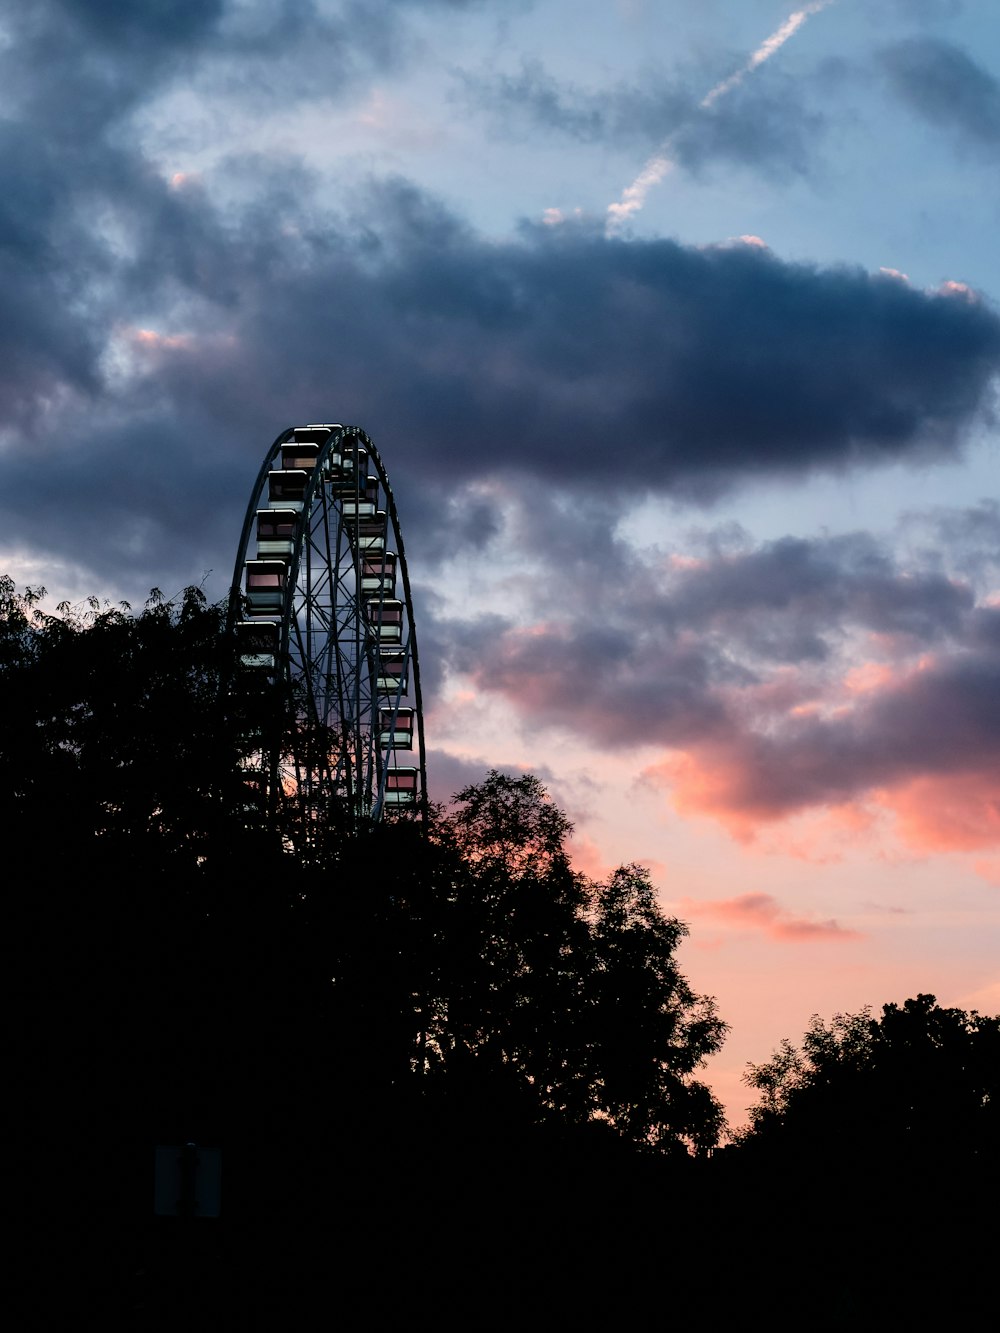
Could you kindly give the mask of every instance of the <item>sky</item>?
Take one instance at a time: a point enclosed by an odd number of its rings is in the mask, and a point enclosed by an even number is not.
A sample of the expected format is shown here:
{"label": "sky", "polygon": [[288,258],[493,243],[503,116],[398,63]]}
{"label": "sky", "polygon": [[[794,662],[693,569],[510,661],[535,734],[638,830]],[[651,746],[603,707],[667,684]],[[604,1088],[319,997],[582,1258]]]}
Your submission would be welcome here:
{"label": "sky", "polygon": [[142,602],[152,586],[227,594],[243,514],[264,452],[284,427],[317,420],[358,424],[374,439],[392,480],[413,584],[433,793],[444,798],[491,767],[537,773],[575,821],[575,863],[594,876],[631,860],[650,865],[665,909],[690,924],[680,962],[695,989],[715,995],[731,1036],[706,1073],[736,1126],[752,1099],[740,1076],[810,1020],[931,992],[944,1004],[1000,1011],[1000,432],[1000,14],[992,0],[112,0],[1,0],[0,14],[0,570],[60,598]]}

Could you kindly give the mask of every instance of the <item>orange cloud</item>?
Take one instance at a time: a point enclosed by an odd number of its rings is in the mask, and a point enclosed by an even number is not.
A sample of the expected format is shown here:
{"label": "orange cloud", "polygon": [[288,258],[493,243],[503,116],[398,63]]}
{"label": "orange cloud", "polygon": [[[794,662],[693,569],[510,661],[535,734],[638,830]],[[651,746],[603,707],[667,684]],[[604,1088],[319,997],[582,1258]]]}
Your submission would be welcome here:
{"label": "orange cloud", "polygon": [[[880,809],[894,818],[897,835],[918,852],[966,852],[1000,847],[1000,773],[972,771],[908,778],[872,791],[859,790],[853,798],[810,806],[805,800],[797,810],[770,804],[766,788],[755,788],[753,764],[738,747],[702,746],[697,751],[674,754],[645,770],[644,777],[656,786],[669,788],[673,805],[680,815],[706,815],[721,823],[734,838],[745,843],[755,842],[767,827],[769,844],[776,841],[784,852],[813,861],[829,854],[831,837],[835,843],[868,831]],[[811,809],[820,822],[801,833],[778,837],[777,828]],[[997,872],[979,872],[992,879]]]}
{"label": "orange cloud", "polygon": [[745,842],[753,841],[762,822],[778,817],[754,801],[745,781],[746,774],[739,757],[722,745],[704,745],[696,751],[673,753],[643,771],[642,778],[655,786],[669,788],[673,806],[680,815],[702,814],[711,816],[721,823],[733,837]]}
{"label": "orange cloud", "polygon": [[691,899],[682,899],[684,910],[692,914],[711,917],[733,926],[760,930],[772,938],[786,942],[806,942],[816,940],[856,940],[864,937],[860,933],[843,927],[833,919],[824,921],[802,916],[796,916],[784,909],[771,895],[763,893],[749,893],[729,899],[700,901]]}
{"label": "orange cloud", "polygon": [[896,788],[879,793],[879,802],[895,814],[901,834],[913,845],[929,851],[968,851],[997,846],[1000,842],[1000,773],[988,771],[917,777]]}
{"label": "orange cloud", "polygon": [[848,850],[856,849],[860,839],[875,836],[880,828],[876,810],[868,803],[847,803],[840,805],[811,809],[761,830],[757,842],[763,852],[770,854],[779,854],[814,864],[828,864],[840,861]]}
{"label": "orange cloud", "polygon": [[884,663],[866,662],[848,671],[844,677],[843,685],[848,694],[857,695],[887,688],[897,679],[897,674],[892,667]]}
{"label": "orange cloud", "polygon": [[606,879],[612,872],[614,867],[603,859],[603,854],[597,842],[579,830],[575,830],[569,841],[569,850],[573,868],[590,879],[599,880]]}

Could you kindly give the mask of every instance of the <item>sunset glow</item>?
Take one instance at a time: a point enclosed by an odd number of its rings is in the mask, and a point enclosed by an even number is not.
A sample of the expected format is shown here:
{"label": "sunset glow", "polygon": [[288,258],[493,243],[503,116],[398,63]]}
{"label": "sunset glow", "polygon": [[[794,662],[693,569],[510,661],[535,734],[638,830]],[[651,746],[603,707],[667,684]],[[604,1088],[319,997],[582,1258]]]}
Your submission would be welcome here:
{"label": "sunset glow", "polygon": [[738,1125],[750,1098],[740,1074],[810,1019],[931,992],[944,1004],[997,1006],[1000,960],[1000,501],[998,486],[1000,60],[994,7],[896,0],[891,5],[563,1],[285,6],[273,0],[128,9],[129,24],[45,0],[11,16],[0,54],[6,67],[0,395],[4,570],[48,591],[46,606],[91,595],[141,606],[151,587],[226,597],[247,499],[269,442],[293,422],[358,424],[390,458],[419,646],[432,797],[443,803],[490,768],[537,774],[573,821],[575,866],[594,880],[633,860],[649,865],[665,908],[690,925],[681,963],[696,990],[716,995],[731,1036],[708,1074]]}

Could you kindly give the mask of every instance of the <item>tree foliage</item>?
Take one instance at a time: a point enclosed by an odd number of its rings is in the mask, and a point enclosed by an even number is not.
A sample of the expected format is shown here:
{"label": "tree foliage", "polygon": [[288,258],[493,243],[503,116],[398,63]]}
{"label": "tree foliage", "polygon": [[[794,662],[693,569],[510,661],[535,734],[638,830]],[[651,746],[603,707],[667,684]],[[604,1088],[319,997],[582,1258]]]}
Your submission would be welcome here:
{"label": "tree foliage", "polygon": [[750,1243],[741,1259],[743,1283],[750,1289],[776,1251],[784,1259],[782,1304],[799,1325],[803,1308],[816,1326],[977,1325],[995,1308],[993,1236],[988,1224],[1000,1175],[1000,1018],[938,1005],[933,995],[921,994],[900,1004],[886,1004],[877,1016],[868,1008],[827,1021],[814,1017],[800,1044],[784,1041],[769,1061],[749,1067],[745,1082],[760,1095],[748,1130],[717,1159],[728,1205],[739,1208]]}
{"label": "tree foliage", "polygon": [[[10,579],[0,579],[0,685],[11,702],[0,736],[0,777],[8,814],[25,834],[46,838],[56,826],[81,858],[99,847],[103,855],[134,858],[143,851],[194,868],[226,839],[247,798],[238,762],[253,735],[242,702],[223,693],[229,667],[222,608],[208,606],[200,588],[187,588],[177,603],[168,603],[156,589],[138,615],[125,604],[113,608],[91,599],[79,609],[62,604],[53,615],[39,610],[42,588],[17,594]],[[258,723],[277,702],[263,694],[253,704]]]}
{"label": "tree foliage", "polygon": [[[451,811],[437,814],[426,837],[413,824],[386,824],[342,845],[337,860],[337,878],[365,888],[344,898],[308,892],[300,912],[311,921],[310,936],[332,942],[336,997],[347,1034],[354,1030],[348,1016],[364,1012],[366,1033],[378,1032],[379,1070],[370,1070],[365,1081],[385,1098],[389,1081],[483,1134],[486,1126],[601,1125],[635,1146],[666,1151],[713,1145],[722,1127],[721,1108],[695,1074],[702,1061],[720,1047],[725,1030],[711,999],[693,993],[677,966],[676,949],[687,928],[660,910],[646,870],[636,865],[621,867],[604,883],[594,883],[571,868],[565,845],[572,826],[533,775],[516,778],[495,772],[457,795]],[[352,1051],[352,1064],[365,1061],[365,1051]]]}
{"label": "tree foliage", "polygon": [[452,853],[453,874],[437,879],[438,892],[431,908],[433,943],[424,955],[440,959],[428,983],[419,1038],[422,1064],[429,1075],[473,1067],[516,1080],[539,1114],[556,1114],[574,1123],[602,1120],[634,1144],[663,1148],[714,1143],[722,1123],[721,1111],[706,1087],[691,1076],[721,1044],[725,1030],[711,999],[693,993],[678,969],[675,953],[687,927],[662,913],[644,867],[623,865],[604,883],[595,883],[572,870],[565,845],[572,826],[533,775],[513,778],[493,770],[484,782],[458,792],[454,811],[439,822],[436,832],[439,848]]}
{"label": "tree foliage", "polygon": [[[134,1273],[150,1273],[134,1222],[148,1213],[151,1145],[192,1139],[224,1146],[226,1212],[263,1221],[256,1245],[244,1229],[233,1231],[247,1289],[282,1249],[314,1253],[307,1280],[329,1292],[329,1255],[341,1255],[365,1300],[390,1261],[407,1293],[425,1288],[428,1258],[413,1237],[430,1235],[477,1302],[485,1289],[508,1291],[509,1318],[520,1318],[547,1281],[566,1323],[568,1291],[585,1321],[602,1282],[610,1319],[620,1316],[620,1273],[663,1300],[661,1268],[635,1265],[656,1215],[656,1242],[689,1280],[667,1293],[674,1312],[700,1318],[704,1286],[718,1275],[718,1249],[704,1239],[728,1226],[733,1317],[777,1246],[787,1257],[786,1303],[798,1316],[824,1283],[814,1275],[816,1246],[835,1250],[859,1209],[881,1221],[881,1248],[851,1262],[823,1296],[839,1323],[872,1309],[898,1322],[900,1291],[885,1284],[885,1271],[924,1273],[942,1262],[938,1234],[925,1225],[929,1201],[955,1215],[980,1207],[996,1157],[1000,1020],[939,1007],[931,996],[812,1024],[799,1047],[788,1042],[746,1077],[761,1098],[740,1147],[704,1160],[686,1154],[716,1143],[722,1112],[697,1072],[725,1035],[713,1001],[692,991],[677,963],[686,926],[663,913],[646,869],[626,864],[600,882],[574,872],[566,850],[572,825],[535,777],[490,773],[423,828],[405,820],[353,831],[333,820],[307,859],[297,855],[294,807],[270,823],[248,811],[242,761],[261,741],[293,725],[291,703],[257,677],[236,690],[222,613],[191,588],[172,604],[155,594],[140,612],[94,603],[43,614],[39,594],[0,579],[0,679],[6,705],[0,736],[0,792],[7,817],[8,933],[23,1077],[15,1092],[40,1140],[31,1163],[52,1178],[31,1188],[42,1226],[63,1200],[82,1201],[92,1245],[78,1269],[86,1274],[129,1252]],[[988,1275],[992,1253],[957,1232],[945,1259]],[[161,1254],[156,1306],[175,1284],[175,1265]],[[965,1160],[964,1190],[951,1187],[956,1159]],[[966,1282],[966,1324],[980,1296]],[[900,1198],[914,1224],[899,1227]],[[937,1163],[937,1195],[926,1185]]]}
{"label": "tree foliage", "polygon": [[901,1004],[886,1004],[879,1019],[867,1008],[853,1015],[838,1015],[828,1024],[814,1016],[799,1048],[786,1039],[768,1062],[750,1066],[744,1080],[762,1096],[751,1112],[751,1127],[744,1142],[815,1150],[822,1143],[824,1156],[863,1158],[919,1158],[925,1164],[944,1155],[995,1155],[1000,1129],[1000,1018],[938,1005],[933,995],[922,994]]}
{"label": "tree foliage", "polygon": [[[572,826],[535,777],[490,776],[458,794],[451,812],[438,812],[427,831],[404,821],[352,832],[332,822],[307,859],[295,854],[294,806],[270,824],[249,815],[242,760],[265,731],[293,724],[276,690],[235,684],[223,613],[193,588],[172,604],[155,592],[140,613],[93,603],[44,614],[36,590],[18,595],[8,579],[0,585],[0,683],[17,703],[0,735],[0,785],[27,863],[45,843],[61,942],[52,959],[83,1001],[100,972],[102,997],[113,992],[155,1032],[187,1009],[204,1061],[213,1042],[244,1053],[230,1063],[232,1085],[254,1083],[252,1048],[285,1067],[285,1050],[299,1050],[301,1068],[287,1077],[330,1105],[356,1105],[361,1119],[401,1098],[465,1118],[466,1123],[604,1125],[631,1144],[663,1150],[714,1144],[722,1122],[720,1108],[695,1071],[720,1046],[725,1029],[710,999],[692,993],[675,960],[686,927],[662,913],[645,869],[625,865],[600,884],[573,871],[565,848]],[[147,950],[145,970],[135,968],[136,940]]]}

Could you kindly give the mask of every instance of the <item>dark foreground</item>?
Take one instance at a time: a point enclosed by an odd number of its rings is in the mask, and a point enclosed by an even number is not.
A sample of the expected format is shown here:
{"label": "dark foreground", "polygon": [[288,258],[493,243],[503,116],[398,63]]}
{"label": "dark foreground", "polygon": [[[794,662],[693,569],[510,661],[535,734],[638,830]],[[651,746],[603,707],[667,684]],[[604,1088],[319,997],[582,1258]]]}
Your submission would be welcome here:
{"label": "dark foreground", "polygon": [[247,1142],[225,1154],[223,1214],[217,1219],[156,1218],[152,1214],[152,1159],[115,1181],[116,1152],[76,1151],[63,1184],[74,1186],[47,1210],[31,1209],[28,1326],[213,1327],[406,1327],[484,1328],[720,1326],[734,1320],[771,1328],[926,1327],[939,1318],[952,1328],[971,1327],[995,1308],[995,1179],[956,1179],[915,1168],[909,1180],[870,1168],[862,1179],[819,1169],[785,1172],[727,1150],[707,1161],[663,1162],[620,1151],[600,1135],[569,1142],[540,1135],[498,1145],[489,1135],[445,1138],[428,1125],[401,1130],[389,1151],[358,1131],[317,1149],[289,1134],[281,1143]]}

